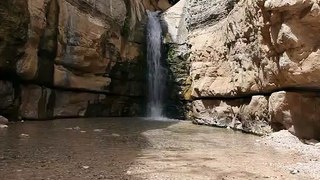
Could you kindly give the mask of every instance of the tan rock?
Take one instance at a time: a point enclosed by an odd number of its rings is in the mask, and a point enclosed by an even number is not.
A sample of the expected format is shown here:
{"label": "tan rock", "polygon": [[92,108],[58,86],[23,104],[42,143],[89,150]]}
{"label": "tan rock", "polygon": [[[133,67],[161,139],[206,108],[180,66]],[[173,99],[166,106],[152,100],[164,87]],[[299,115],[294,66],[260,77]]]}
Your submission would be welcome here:
{"label": "tan rock", "polygon": [[111,83],[111,79],[107,77],[100,76],[96,76],[93,74],[83,74],[77,75],[69,71],[63,67],[61,66],[55,66],[54,75],[54,85],[57,87],[67,88],[74,89],[78,89],[94,91],[103,92],[108,92],[108,87]]}
{"label": "tan rock", "polygon": [[[199,99],[208,98],[226,98],[235,97],[240,101],[241,97],[262,93],[268,93],[285,89],[320,89],[320,70],[319,61],[320,54],[319,45],[320,9],[319,0],[285,0],[281,1],[273,0],[260,1],[248,0],[241,0],[229,6],[222,2],[215,7],[212,2],[201,1],[195,4],[191,3],[188,10],[191,14],[187,22],[190,30],[188,40],[191,47],[190,52],[192,88],[192,96]],[[316,109],[318,105],[318,94],[313,92],[307,93],[302,90],[295,93],[282,91],[273,93],[269,98],[268,107],[264,106],[268,102],[252,98],[250,107],[245,101],[236,103],[244,109],[240,111],[245,115],[242,119],[248,119],[254,124],[258,124],[261,118],[269,122],[275,130],[288,129],[294,134],[303,138],[319,138],[319,114]],[[214,124],[214,119],[226,119],[226,124],[230,124],[235,112],[239,112],[236,108],[221,101],[203,100],[208,103],[201,104],[201,100],[196,100],[194,105],[203,115],[202,121],[209,124]],[[209,11],[202,12],[209,3],[213,8]],[[209,14],[215,17],[208,21]],[[199,113],[193,110],[197,118]],[[208,108],[212,111],[201,111]],[[271,117],[266,120],[267,114]]]}
{"label": "tan rock", "polygon": [[[193,89],[192,96],[197,97],[230,97],[256,93],[266,93],[280,88],[293,87],[320,87],[320,82],[319,65],[318,61],[320,54],[319,47],[319,17],[319,1],[306,0],[302,1],[289,0],[285,1],[277,1],[267,0],[263,6],[259,1],[240,1],[234,5],[233,9],[228,15],[214,19],[215,24],[201,23],[189,33],[189,42],[192,46],[190,51],[191,69],[191,76],[193,80]],[[206,15],[193,13],[191,17],[189,24],[193,27],[194,20],[205,20]],[[192,6],[190,12],[196,11]],[[210,13],[215,14],[214,7]],[[223,9],[223,3],[219,6]]]}
{"label": "tan rock", "polygon": [[301,138],[310,139],[314,138],[315,140],[320,138],[319,128],[320,130],[320,114],[318,108],[320,105],[320,99],[318,93],[306,93],[300,92],[302,93],[286,92],[278,92],[272,94],[269,100],[269,111],[272,123],[278,123],[278,125],[282,125],[285,129],[293,128],[296,135]]}
{"label": "tan rock", "polygon": [[99,102],[100,97],[101,98],[106,98],[98,94],[82,93],[77,93],[61,91],[56,91],[55,94],[56,98],[55,100],[54,113],[54,117],[84,117],[86,113],[88,107],[90,103]]}
{"label": "tan rock", "polygon": [[157,6],[163,11],[164,11],[171,7],[172,5],[167,1],[169,0],[158,0],[158,2]]}
{"label": "tan rock", "polygon": [[9,121],[8,119],[3,116],[0,115],[0,125],[7,125]]}
{"label": "tan rock", "polygon": [[230,100],[197,100],[192,102],[193,110],[194,122],[201,124],[212,125],[222,127],[230,127],[236,129],[258,134],[265,134],[271,132],[271,129],[268,125],[268,102],[267,97],[263,96],[254,96],[251,98],[246,98]]}
{"label": "tan rock", "polygon": [[81,93],[72,92],[64,91],[55,91],[55,96],[54,117],[58,118],[59,117],[84,117],[88,116],[90,117],[111,116],[115,117],[120,116],[137,116],[142,115],[142,102],[134,98],[123,96],[107,96],[103,94]]}
{"label": "tan rock", "polygon": [[161,19],[163,23],[164,24],[168,34],[165,40],[167,44],[168,43],[171,43],[182,44],[186,42],[188,36],[188,32],[186,22],[185,20],[187,16],[186,14],[187,10],[186,8],[187,2],[186,0],[180,0],[179,2],[166,11],[161,15]]}
{"label": "tan rock", "polygon": [[21,86],[21,99],[20,112],[20,116],[24,119],[49,119],[53,117],[52,114],[52,107],[54,103],[54,98],[52,90],[42,87],[34,85],[29,85],[25,86]]}
{"label": "tan rock", "polygon": [[28,40],[26,44],[25,45],[25,53],[23,57],[18,61],[16,69],[17,73],[23,78],[29,80],[35,79],[38,68],[38,54],[37,56],[38,49],[38,45],[40,41],[40,37],[43,32],[46,25],[45,10],[46,2],[41,0],[28,0],[28,7],[30,15],[30,23],[28,33]]}

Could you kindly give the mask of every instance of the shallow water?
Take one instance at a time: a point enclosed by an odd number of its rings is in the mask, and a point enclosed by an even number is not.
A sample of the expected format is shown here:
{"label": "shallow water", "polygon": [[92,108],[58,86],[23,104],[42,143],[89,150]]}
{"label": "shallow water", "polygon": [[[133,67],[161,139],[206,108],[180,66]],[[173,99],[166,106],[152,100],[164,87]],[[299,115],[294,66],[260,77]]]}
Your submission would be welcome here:
{"label": "shallow water", "polygon": [[0,130],[0,179],[235,179],[258,179],[267,177],[279,179],[293,178],[288,172],[281,170],[281,166],[292,163],[295,159],[292,155],[279,153],[257,144],[256,141],[259,137],[244,134],[228,130],[194,125],[189,122],[169,121],[152,121],[139,118],[102,118],[98,119],[67,119],[51,121],[38,121],[10,124],[8,129]]}

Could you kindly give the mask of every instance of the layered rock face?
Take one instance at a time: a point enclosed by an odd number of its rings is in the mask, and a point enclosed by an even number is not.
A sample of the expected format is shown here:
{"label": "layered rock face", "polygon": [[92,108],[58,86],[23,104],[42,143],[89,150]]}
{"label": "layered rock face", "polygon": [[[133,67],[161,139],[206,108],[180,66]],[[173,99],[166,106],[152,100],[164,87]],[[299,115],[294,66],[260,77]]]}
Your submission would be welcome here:
{"label": "layered rock face", "polygon": [[[320,119],[317,112],[320,70],[318,61],[320,57],[320,39],[318,31],[320,30],[320,0],[230,0],[226,1],[218,0],[213,1],[201,0],[187,0],[185,7],[185,26],[188,30],[187,40],[185,42],[189,48],[187,51],[190,56],[187,60],[190,64],[190,73],[191,87],[185,92],[191,92],[192,114],[195,123],[228,127],[259,134],[264,134],[276,129],[289,129],[294,133],[303,138],[320,138]],[[188,76],[183,82],[187,82]]]}
{"label": "layered rock face", "polygon": [[[306,91],[313,90],[317,91],[320,86],[319,79],[319,67],[318,62],[320,55],[319,51],[320,39],[318,32],[320,28],[320,14],[319,1],[315,0],[292,1],[254,0],[242,0],[238,1],[222,1],[216,9],[212,8],[210,12],[213,16],[209,20],[207,14],[191,14],[190,22],[191,32],[188,42],[192,45],[191,52],[191,58],[192,96],[197,100],[193,102],[193,110],[196,121],[202,124],[229,126],[251,132],[262,134],[270,131],[269,125],[275,129],[287,128],[293,131],[302,138],[320,138],[319,130],[320,120],[316,109],[319,97],[316,92],[305,93]],[[200,22],[211,22],[198,24],[194,21]],[[199,4],[189,8],[195,9]]]}
{"label": "layered rock face", "polygon": [[0,96],[1,100],[0,113],[6,115],[28,119],[43,119],[63,117],[108,116],[135,116],[143,114],[145,83],[144,34],[145,10],[164,10],[172,5],[166,0],[26,0],[0,1],[0,39],[1,43],[0,50],[0,72],[1,76],[0,87]]}

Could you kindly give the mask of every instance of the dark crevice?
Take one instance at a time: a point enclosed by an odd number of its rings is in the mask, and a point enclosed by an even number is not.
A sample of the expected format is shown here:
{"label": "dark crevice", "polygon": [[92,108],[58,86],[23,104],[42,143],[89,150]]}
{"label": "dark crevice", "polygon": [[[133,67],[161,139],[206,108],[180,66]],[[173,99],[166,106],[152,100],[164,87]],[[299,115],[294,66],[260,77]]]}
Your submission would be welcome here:
{"label": "dark crevice", "polygon": [[319,98],[320,96],[320,88],[306,87],[285,87],[287,88],[282,88],[271,90],[273,91],[263,92],[251,93],[243,95],[233,96],[228,97],[224,96],[219,96],[209,97],[211,96],[205,97],[193,97],[192,99],[193,101],[198,100],[229,100],[238,99],[251,98],[252,96],[256,96],[260,95],[265,96],[269,96],[273,93],[279,92],[281,91],[297,93],[319,93]]}

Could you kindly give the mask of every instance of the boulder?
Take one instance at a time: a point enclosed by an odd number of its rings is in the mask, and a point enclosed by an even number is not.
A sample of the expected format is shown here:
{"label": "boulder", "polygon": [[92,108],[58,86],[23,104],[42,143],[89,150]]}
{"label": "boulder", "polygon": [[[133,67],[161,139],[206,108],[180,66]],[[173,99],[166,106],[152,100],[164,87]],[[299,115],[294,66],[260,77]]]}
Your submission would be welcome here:
{"label": "boulder", "polygon": [[234,129],[240,130],[261,135],[266,134],[272,132],[270,125],[269,127],[268,104],[268,97],[264,96],[254,96],[251,98],[234,99],[216,100],[197,100],[193,101],[192,105],[193,109],[192,109],[194,121],[197,124],[203,124],[212,126],[225,127],[230,127]]}
{"label": "boulder", "polygon": [[52,90],[48,88],[42,87],[35,85],[26,85],[21,87],[21,99],[20,110],[19,108],[21,118],[26,119],[49,119],[53,118],[53,109],[52,109],[55,102],[54,101],[55,96]]}
{"label": "boulder", "polygon": [[0,125],[7,125],[9,121],[8,119],[3,116],[0,115]]}
{"label": "boulder", "polygon": [[319,133],[320,125],[320,115],[318,107],[320,107],[320,98],[319,93],[309,92],[288,92],[282,91],[274,93],[270,96],[269,103],[269,107],[270,119],[273,125],[279,126],[285,129],[290,129],[296,135],[301,138],[308,139],[320,139],[320,131]]}
{"label": "boulder", "polygon": [[[320,88],[319,67],[317,59],[319,59],[319,51],[318,46],[319,32],[319,1],[265,1],[233,1],[223,3],[216,5],[220,8],[214,8],[210,11],[205,11],[199,14],[196,8],[199,4],[190,7],[191,14],[189,20],[191,30],[188,42],[191,46],[191,75],[193,82],[193,90],[192,95],[197,98],[208,97],[237,97],[260,93],[269,93],[279,89],[291,87]],[[213,20],[209,21],[203,13],[210,13]],[[202,20],[206,21],[202,23],[197,22]],[[218,13],[220,16],[213,16]],[[197,23],[195,27],[192,23]]]}

